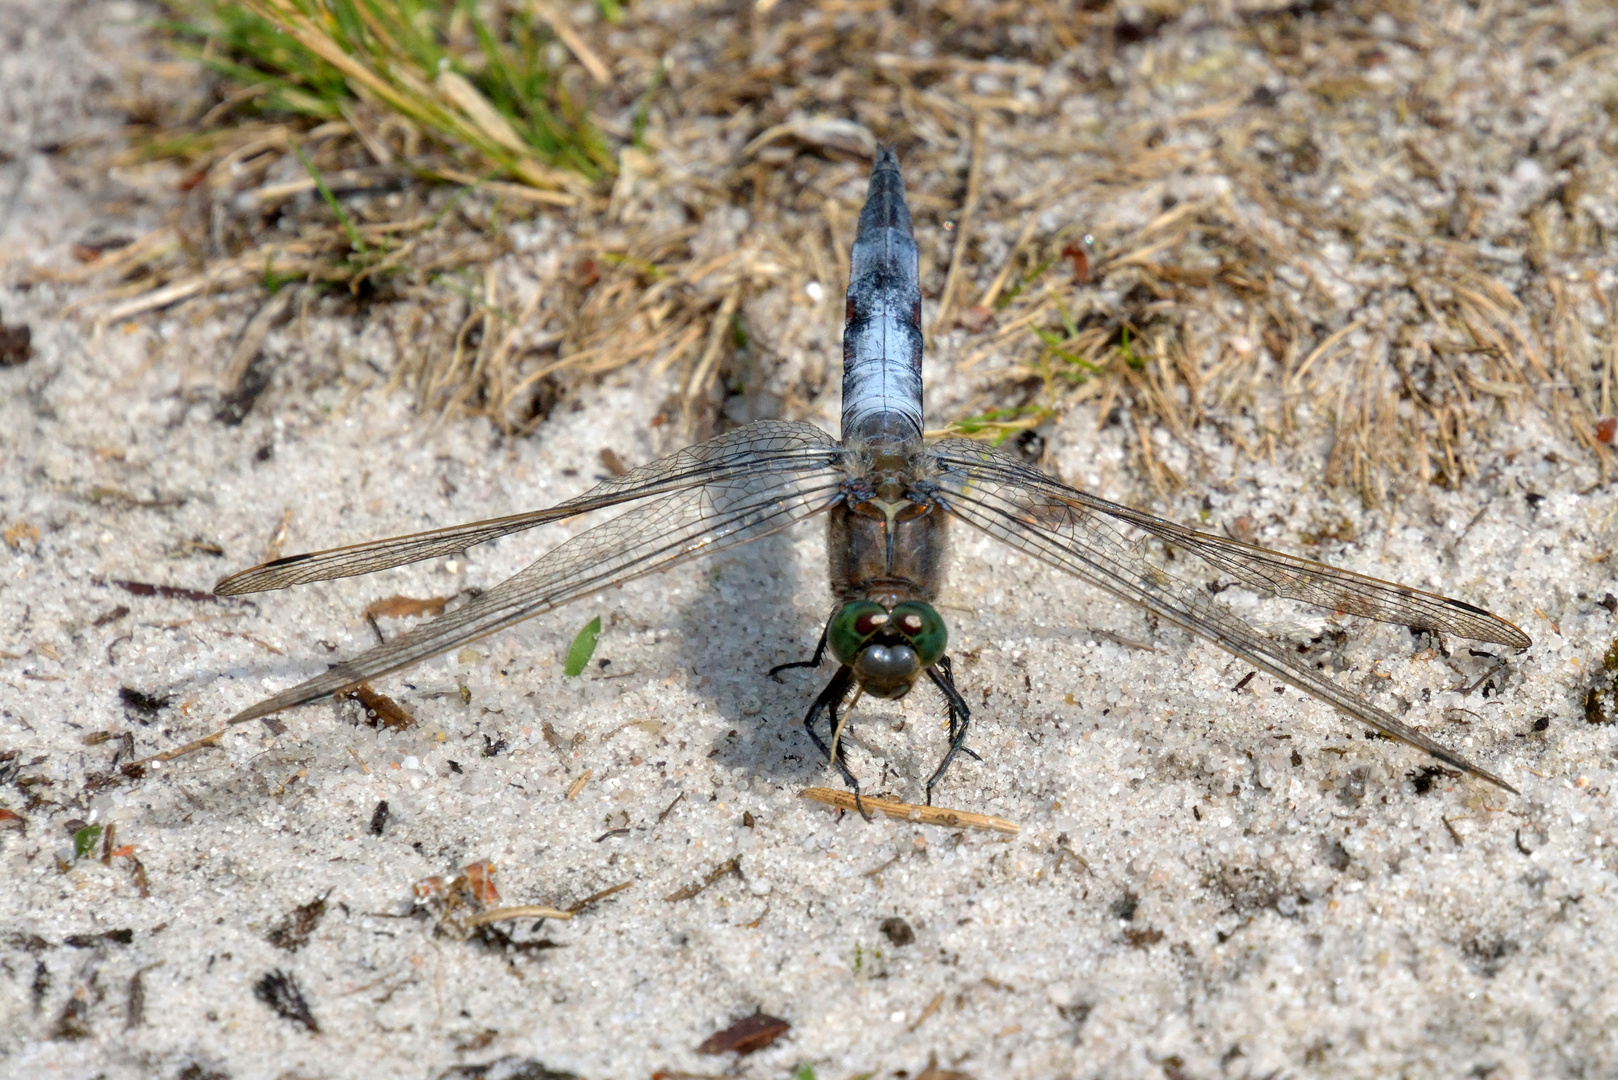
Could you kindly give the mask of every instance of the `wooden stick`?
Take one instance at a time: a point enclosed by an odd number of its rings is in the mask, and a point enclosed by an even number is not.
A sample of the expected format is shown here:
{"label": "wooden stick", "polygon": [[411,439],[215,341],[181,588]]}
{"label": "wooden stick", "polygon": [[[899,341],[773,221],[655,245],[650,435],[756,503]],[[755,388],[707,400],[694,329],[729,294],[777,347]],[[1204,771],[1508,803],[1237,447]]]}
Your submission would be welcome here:
{"label": "wooden stick", "polygon": [[[979,829],[1014,835],[1019,833],[1020,827],[1017,823],[998,817],[966,811],[906,803],[894,800],[861,795],[860,801],[866,808],[880,812],[890,817],[916,823],[946,827]],[[845,790],[816,787],[800,790],[799,797],[848,811],[857,811],[855,795]]]}
{"label": "wooden stick", "polygon": [[566,920],[574,917],[572,912],[541,905],[520,905],[490,910],[465,919],[465,924],[468,928],[493,922],[531,918],[546,918]]}
{"label": "wooden stick", "polygon": [[155,762],[169,761],[203,748],[217,745],[220,738],[231,729],[226,728],[178,747],[126,764],[125,769],[146,765]]}

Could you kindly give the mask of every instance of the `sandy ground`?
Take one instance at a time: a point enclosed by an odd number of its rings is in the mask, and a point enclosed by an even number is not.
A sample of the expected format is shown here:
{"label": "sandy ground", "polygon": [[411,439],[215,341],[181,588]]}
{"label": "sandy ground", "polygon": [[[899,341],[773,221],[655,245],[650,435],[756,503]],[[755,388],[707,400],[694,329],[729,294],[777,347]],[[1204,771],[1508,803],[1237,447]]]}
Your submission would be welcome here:
{"label": "sandy ground", "polygon": [[[1204,429],[1201,468],[1220,479],[1159,508],[1187,521],[1253,522],[1259,541],[1294,548],[1324,521],[1351,526],[1311,554],[1486,605],[1527,629],[1535,645],[1517,656],[1225,593],[1245,613],[1300,643],[1319,636],[1336,678],[1510,779],[1522,795],[1421,771],[1431,763],[1248,671],[1217,648],[1151,626],[1139,612],[963,532],[942,604],[983,761],[957,764],[938,801],[1018,822],[1016,837],[837,816],[796,796],[829,778],[797,724],[828,670],[767,678],[766,669],[809,650],[828,606],[822,534],[814,527],[585,601],[378,684],[419,721],[401,732],[365,727],[355,704],[311,704],[187,757],[121,780],[112,767],[206,734],[227,714],[373,642],[366,606],[389,597],[442,598],[495,583],[580,525],[505,540],[464,558],[230,602],[202,596],[219,576],[271,555],[515,512],[576,494],[593,482],[605,447],[633,466],[671,448],[652,422],[671,386],[630,371],[585,389],[532,439],[508,440],[483,420],[428,421],[352,372],[398,359],[372,323],[316,310],[270,334],[276,380],[241,426],[224,426],[197,387],[231,331],[176,319],[103,329],[63,311],[80,293],[46,283],[20,288],[25,263],[56,263],[98,214],[96,193],[60,184],[40,146],[96,126],[78,104],[97,71],[82,11],[48,36],[13,2],[2,29],[34,59],[4,68],[10,107],[1,172],[4,322],[32,327],[34,358],[0,376],[0,805],[23,819],[0,821],[0,1071],[9,1076],[230,1077],[789,1075],[916,1077],[930,1060],[974,1077],[1618,1077],[1614,725],[1587,723],[1585,698],[1614,639],[1613,500],[1586,457],[1527,409],[1478,452],[1482,480],[1371,512],[1322,490],[1285,452],[1255,464]],[[936,700],[923,690],[901,705],[861,703],[853,735],[855,765],[873,788],[914,800],[943,745]],[[627,882],[568,921],[510,924],[504,941],[462,941],[412,906],[413,883],[489,859],[504,903],[567,906]],[[1099,426],[1092,402],[1052,431],[1050,465],[1071,482],[1112,497],[1140,494],[1117,426]],[[745,1059],[696,1053],[704,1038],[759,1009],[792,1025],[783,1039]],[[595,614],[605,629],[586,675],[563,677],[568,641]],[[71,828],[117,830],[77,858]],[[800,418],[834,423],[835,390]]]}

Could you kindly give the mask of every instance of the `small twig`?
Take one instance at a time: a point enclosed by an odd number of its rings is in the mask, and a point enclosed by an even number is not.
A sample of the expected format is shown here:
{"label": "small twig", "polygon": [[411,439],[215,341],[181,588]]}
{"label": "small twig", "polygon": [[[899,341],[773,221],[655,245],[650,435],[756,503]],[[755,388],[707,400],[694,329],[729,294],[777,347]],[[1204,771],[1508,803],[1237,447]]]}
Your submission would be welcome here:
{"label": "small twig", "polygon": [[576,913],[588,906],[631,887],[635,883],[631,881],[626,881],[619,884],[593,894],[570,905],[566,911]]}
{"label": "small twig", "polygon": [[693,898],[725,876],[733,873],[740,875],[740,861],[738,856],[726,860],[711,870],[700,884],[684,887],[663,898],[667,902],[676,902]]}
{"label": "small twig", "polygon": [[898,862],[900,858],[900,854],[895,854],[885,862],[870,870],[863,872],[863,877],[874,878],[889,867]]}
{"label": "small twig", "polygon": [[542,905],[519,905],[486,911],[465,919],[465,925],[469,928],[493,922],[532,918],[544,918],[568,920],[573,917],[573,912]]}
{"label": "small twig", "polygon": [[935,995],[913,1023],[908,1026],[908,1031],[914,1033],[920,1025],[938,1011],[946,996],[945,991],[940,991]]}
{"label": "small twig", "polygon": [[143,863],[132,853],[129,857],[131,874],[139,895],[143,899],[150,897],[149,883],[147,873]]}
{"label": "small twig", "polygon": [[[979,813],[905,803],[897,800],[862,795],[861,800],[865,806],[891,817],[915,823],[946,827],[979,829],[1014,835],[1020,831],[1019,825],[1006,819]],[[834,789],[811,787],[800,791],[799,797],[845,810],[858,810],[854,793]]]}
{"label": "small twig", "polygon": [[1352,321],[1329,336],[1311,351],[1288,380],[1287,392],[1292,395],[1297,392],[1300,383],[1313,364],[1321,358],[1332,348],[1354,331],[1364,325],[1366,320],[1363,316]]}
{"label": "small twig", "polygon": [[995,278],[977,302],[977,307],[988,309],[996,302],[1015,265],[1017,254],[1032,236],[1038,224],[1039,210],[1029,211],[1023,227],[1018,237],[1011,247],[1004,264]]}
{"label": "small twig", "polygon": [[555,34],[597,83],[604,86],[609,85],[612,81],[610,69],[589,45],[551,5],[543,0],[537,0],[533,5],[534,13],[549,25]]}
{"label": "small twig", "polygon": [[685,405],[688,418],[694,414],[696,401],[705,391],[718,369],[727,332],[730,328],[741,297],[742,286],[739,281],[727,293],[710,323],[708,340],[703,353],[693,370],[685,390]]}
{"label": "small twig", "polygon": [[1502,661],[1486,671],[1460,693],[1463,698],[1468,696],[1486,681],[1505,668],[1506,664]]}
{"label": "small twig", "polygon": [[940,297],[938,310],[929,336],[935,338],[947,325],[953,293],[961,274],[967,247],[968,228],[979,199],[984,148],[985,118],[980,112],[974,119],[966,197],[956,223],[955,245],[945,283]]}
{"label": "small twig", "polygon": [[685,796],[683,789],[664,809],[658,816],[656,820],[656,824],[662,824],[675,807]]}
{"label": "small twig", "polygon": [[1447,831],[1458,848],[1464,847],[1462,839],[1460,835],[1453,825],[1453,821],[1458,820],[1464,820],[1464,818],[1451,819],[1447,817],[1442,817],[1441,819]]}
{"label": "small twig", "polygon": [[146,766],[151,763],[169,761],[209,746],[214,746],[230,728],[226,728],[178,747],[126,764],[123,769],[128,770]]}
{"label": "small twig", "polygon": [[1091,628],[1089,632],[1093,637],[1111,642],[1120,646],[1134,650],[1154,653],[1158,652],[1153,645],[1130,639],[1109,631]]}
{"label": "small twig", "polygon": [[569,786],[566,791],[566,801],[571,801],[582,791],[593,775],[593,769],[585,769]]}
{"label": "small twig", "polygon": [[1482,518],[1487,511],[1489,504],[1486,500],[1479,508],[1459,534],[1452,538],[1444,550],[1444,557],[1446,561],[1453,561],[1455,554],[1460,544],[1471,530]]}

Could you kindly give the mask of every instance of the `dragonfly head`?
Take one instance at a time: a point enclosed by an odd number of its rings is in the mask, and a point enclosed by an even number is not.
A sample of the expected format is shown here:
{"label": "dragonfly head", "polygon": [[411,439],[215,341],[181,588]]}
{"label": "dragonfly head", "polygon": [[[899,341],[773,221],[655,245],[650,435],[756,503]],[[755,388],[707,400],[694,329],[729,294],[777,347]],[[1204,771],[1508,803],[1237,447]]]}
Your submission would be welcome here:
{"label": "dragonfly head", "polygon": [[947,630],[941,617],[928,603],[910,600],[889,608],[868,599],[846,603],[834,614],[828,628],[828,644],[839,661],[850,667],[864,691],[877,697],[891,699],[903,697],[924,671],[942,658],[947,642]]}

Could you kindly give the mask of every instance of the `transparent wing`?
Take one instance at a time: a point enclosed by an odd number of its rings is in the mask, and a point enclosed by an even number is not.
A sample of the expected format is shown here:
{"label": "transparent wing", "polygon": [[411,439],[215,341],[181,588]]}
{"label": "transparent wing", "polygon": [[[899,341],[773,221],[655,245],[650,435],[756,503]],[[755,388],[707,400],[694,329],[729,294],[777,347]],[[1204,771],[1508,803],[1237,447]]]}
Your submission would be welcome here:
{"label": "transparent wing", "polygon": [[[1139,517],[1160,525],[1171,524],[1069,488],[984,445],[955,439],[934,447],[940,472],[934,479],[940,501],[952,515],[1020,550],[1143,607],[1164,620],[1206,638],[1264,672],[1305,691],[1388,736],[1410,744],[1455,767],[1515,792],[1503,779],[1475,765],[1296,660],[1288,649],[1235,616],[1198,583],[1175,577],[1151,561],[1110,517],[1145,528]],[[1217,566],[1226,565],[1205,553],[1211,548],[1228,560],[1227,546],[1250,558],[1258,553],[1277,559],[1274,564],[1293,576],[1318,565],[1236,543],[1190,548]],[[1336,570],[1333,575],[1454,605],[1458,602]],[[1528,643],[1515,626],[1463,604],[1462,611],[1499,624],[1517,635],[1503,643]],[[1396,596],[1387,591],[1373,591],[1379,611],[1392,611]],[[1280,576],[1288,589],[1313,589],[1317,586]],[[1402,612],[1389,621],[1422,623]],[[1176,528],[1198,539],[1206,535]],[[1190,547],[1178,534],[1173,542]],[[1430,604],[1413,609],[1426,612]]]}
{"label": "transparent wing", "polygon": [[1528,647],[1532,641],[1519,628],[1485,610],[1462,601],[1189,528],[1071,488],[1005,454],[966,440],[949,440],[932,449],[942,469],[963,471],[963,478],[1014,485],[1051,502],[1099,513],[1128,523],[1192,553],[1254,590],[1315,605],[1338,612],[1520,648]]}
{"label": "transparent wing", "polygon": [[233,716],[228,723],[234,724],[261,717],[408,666],[584,596],[685,561],[767,536],[832,507],[841,497],[846,474],[824,454],[802,460],[796,469],[781,467],[758,474],[736,473],[662,495],[561,544],[519,573],[476,597],[465,605]]}
{"label": "transparent wing", "polygon": [[839,460],[845,452],[829,435],[810,424],[763,420],[690,447],[602,483],[573,499],[546,509],[277,559],[226,577],[214,586],[217,595],[232,595],[280,589],[309,582],[361,575],[422,560],[459,554],[476,545],[517,532],[598,509],[708,483],[720,483],[739,476],[763,476],[794,472]]}

